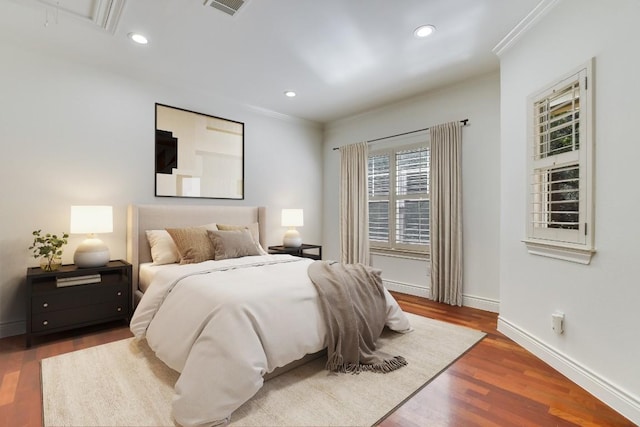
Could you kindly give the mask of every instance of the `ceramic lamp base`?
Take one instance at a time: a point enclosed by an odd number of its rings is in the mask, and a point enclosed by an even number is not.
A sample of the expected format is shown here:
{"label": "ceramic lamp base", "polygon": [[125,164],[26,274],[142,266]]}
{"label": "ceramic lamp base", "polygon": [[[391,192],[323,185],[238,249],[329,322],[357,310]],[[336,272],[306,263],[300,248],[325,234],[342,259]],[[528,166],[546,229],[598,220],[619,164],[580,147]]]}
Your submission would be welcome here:
{"label": "ceramic lamp base", "polygon": [[98,267],[107,265],[110,259],[110,255],[108,247],[99,238],[88,238],[79,245],[74,254],[74,263],[77,267],[82,268]]}
{"label": "ceramic lamp base", "polygon": [[283,246],[288,247],[299,248],[302,244],[302,239],[298,231],[294,229],[290,229],[286,231],[283,240]]}

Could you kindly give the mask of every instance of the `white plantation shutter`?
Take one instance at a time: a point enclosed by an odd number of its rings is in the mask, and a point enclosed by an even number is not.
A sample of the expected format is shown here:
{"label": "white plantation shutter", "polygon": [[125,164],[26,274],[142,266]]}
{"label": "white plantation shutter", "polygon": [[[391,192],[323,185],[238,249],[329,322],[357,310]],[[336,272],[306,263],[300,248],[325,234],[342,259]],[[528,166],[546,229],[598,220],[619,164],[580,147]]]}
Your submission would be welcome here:
{"label": "white plantation shutter", "polygon": [[429,241],[429,202],[428,198],[429,180],[429,151],[425,147],[416,149],[396,152],[396,199],[395,216],[396,242],[400,244],[409,244],[426,245]]}
{"label": "white plantation shutter", "polygon": [[426,252],[429,241],[429,148],[424,146],[393,149],[370,154],[368,163],[369,207],[369,238],[371,247]]}
{"label": "white plantation shutter", "polygon": [[579,175],[580,171],[579,164],[573,163],[558,168],[542,169],[535,169],[533,179],[532,222],[533,228],[549,228],[571,230],[580,230],[580,184]]}
{"label": "white plantation shutter", "polygon": [[580,169],[580,145],[581,123],[580,117],[581,95],[584,88],[584,75],[579,74],[557,84],[534,104],[535,142],[532,154],[532,171],[530,195],[530,224],[532,237],[572,243],[585,243],[584,222],[580,217],[581,194]]}
{"label": "white plantation shutter", "polygon": [[530,97],[531,115],[531,130],[528,155],[529,177],[527,217],[528,227],[528,242],[582,249],[592,251],[592,179],[592,144],[591,139],[592,105],[591,94],[588,89],[591,64],[536,95]]}
{"label": "white plantation shutter", "polygon": [[369,240],[374,242],[389,243],[389,205],[390,183],[390,157],[387,152],[386,154],[374,155],[368,157],[368,183],[369,205]]}

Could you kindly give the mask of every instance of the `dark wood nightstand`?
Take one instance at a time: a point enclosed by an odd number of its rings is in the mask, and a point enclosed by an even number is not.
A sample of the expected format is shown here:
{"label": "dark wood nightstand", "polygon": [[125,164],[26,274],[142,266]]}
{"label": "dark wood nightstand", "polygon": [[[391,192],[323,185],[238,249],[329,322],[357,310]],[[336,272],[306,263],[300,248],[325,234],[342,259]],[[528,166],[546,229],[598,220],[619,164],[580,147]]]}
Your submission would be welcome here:
{"label": "dark wood nightstand", "polygon": [[[299,248],[290,247],[286,247],[281,245],[267,247],[270,254],[286,254],[318,260],[322,259],[322,245],[302,244]],[[306,252],[310,250],[316,250],[318,253],[312,253]]]}
{"label": "dark wood nightstand", "polygon": [[26,277],[27,293],[27,316],[26,345],[30,348],[33,335],[41,335],[120,319],[129,320],[131,313],[131,284],[132,266],[124,260],[109,261],[106,266],[93,268],[79,268],[74,265],[65,265],[55,271],[44,271],[39,267],[28,268]]}

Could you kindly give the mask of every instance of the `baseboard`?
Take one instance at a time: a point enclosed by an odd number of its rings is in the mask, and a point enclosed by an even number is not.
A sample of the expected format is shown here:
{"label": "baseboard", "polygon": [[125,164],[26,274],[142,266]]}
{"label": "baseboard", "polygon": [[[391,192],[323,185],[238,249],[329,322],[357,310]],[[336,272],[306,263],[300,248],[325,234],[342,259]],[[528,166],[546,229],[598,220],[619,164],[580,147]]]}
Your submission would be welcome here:
{"label": "baseboard", "polygon": [[406,294],[411,295],[427,298],[429,297],[429,288],[401,282],[388,280],[383,279],[383,284],[388,290],[395,291]]}
{"label": "baseboard", "polygon": [[26,325],[25,321],[15,321],[9,322],[0,323],[0,338],[4,338],[6,337],[24,334],[26,330]]}
{"label": "baseboard", "polygon": [[519,327],[500,316],[498,316],[498,330],[564,375],[615,410],[633,422],[640,425],[640,399],[623,390],[566,355],[556,350]]}
{"label": "baseboard", "polygon": [[[427,298],[430,296],[430,287],[424,287],[412,284],[383,279],[384,286],[389,290],[411,295]],[[499,301],[481,297],[463,294],[463,306],[479,309],[496,313],[499,313]]]}
{"label": "baseboard", "polygon": [[481,297],[469,295],[463,293],[463,306],[474,308],[495,313],[499,313],[499,300],[497,300]]}

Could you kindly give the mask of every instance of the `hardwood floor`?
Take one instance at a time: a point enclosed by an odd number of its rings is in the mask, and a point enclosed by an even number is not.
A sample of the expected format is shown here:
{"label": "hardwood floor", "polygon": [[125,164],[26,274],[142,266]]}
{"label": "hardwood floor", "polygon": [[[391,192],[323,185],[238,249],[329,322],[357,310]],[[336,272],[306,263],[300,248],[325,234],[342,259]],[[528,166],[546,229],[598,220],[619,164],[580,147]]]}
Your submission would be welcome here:
{"label": "hardwood floor", "polygon": [[[469,426],[635,426],[633,424],[496,330],[497,314],[465,307],[453,307],[432,302],[421,298],[393,293],[405,311],[481,330],[487,333],[486,337],[381,423],[381,427]],[[23,336],[0,339],[0,426],[42,426],[40,374],[40,359],[130,337],[131,333],[122,322],[37,338],[32,348],[25,349]]]}
{"label": "hardwood floor", "polygon": [[0,340],[0,426],[13,427],[36,427],[42,425],[41,387],[40,380],[40,360],[45,358],[126,338],[132,335],[123,321],[92,327],[34,338],[33,346],[26,350],[24,336],[9,337]]}
{"label": "hardwood floor", "polygon": [[393,293],[404,311],[481,330],[487,333],[486,337],[380,424],[384,427],[443,426],[630,426],[635,425],[511,340],[497,331],[497,314],[465,307],[454,307],[437,303],[417,297]]}

